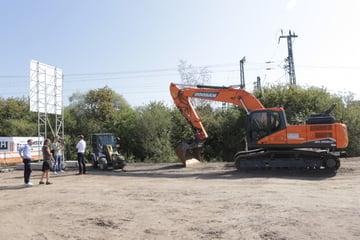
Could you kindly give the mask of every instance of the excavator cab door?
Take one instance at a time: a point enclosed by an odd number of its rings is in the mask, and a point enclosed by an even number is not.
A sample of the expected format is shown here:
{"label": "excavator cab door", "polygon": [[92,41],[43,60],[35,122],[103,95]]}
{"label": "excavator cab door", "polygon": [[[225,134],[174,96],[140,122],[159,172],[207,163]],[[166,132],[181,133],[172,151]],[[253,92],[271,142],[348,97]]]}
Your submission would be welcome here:
{"label": "excavator cab door", "polygon": [[259,147],[257,143],[259,140],[276,132],[286,128],[286,121],[285,112],[283,111],[264,109],[266,110],[259,110],[250,112],[247,116],[246,129],[247,144],[250,149]]}

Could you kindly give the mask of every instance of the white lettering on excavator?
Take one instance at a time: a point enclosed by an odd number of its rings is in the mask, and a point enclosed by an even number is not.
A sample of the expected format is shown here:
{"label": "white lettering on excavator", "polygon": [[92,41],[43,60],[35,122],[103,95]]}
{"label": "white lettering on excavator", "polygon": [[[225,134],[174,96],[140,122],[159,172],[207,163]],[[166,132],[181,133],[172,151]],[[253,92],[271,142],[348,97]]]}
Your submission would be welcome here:
{"label": "white lettering on excavator", "polygon": [[213,98],[212,99],[217,97],[219,93],[217,92],[195,92],[193,95],[193,97],[209,98]]}
{"label": "white lettering on excavator", "polygon": [[287,138],[290,139],[299,139],[299,134],[297,133],[289,133],[288,135],[287,133]]}

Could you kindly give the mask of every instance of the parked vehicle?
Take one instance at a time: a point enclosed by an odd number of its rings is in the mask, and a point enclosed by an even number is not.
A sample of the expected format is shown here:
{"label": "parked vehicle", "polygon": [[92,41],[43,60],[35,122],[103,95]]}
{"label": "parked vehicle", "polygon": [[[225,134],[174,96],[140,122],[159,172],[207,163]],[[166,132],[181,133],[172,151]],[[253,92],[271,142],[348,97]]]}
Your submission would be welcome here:
{"label": "parked vehicle", "polygon": [[126,165],[126,161],[124,157],[117,152],[120,147],[120,138],[116,137],[111,133],[96,133],[92,135],[91,142],[92,148],[91,159],[93,167],[102,169],[103,170],[109,167],[113,167],[115,169],[123,169]]}

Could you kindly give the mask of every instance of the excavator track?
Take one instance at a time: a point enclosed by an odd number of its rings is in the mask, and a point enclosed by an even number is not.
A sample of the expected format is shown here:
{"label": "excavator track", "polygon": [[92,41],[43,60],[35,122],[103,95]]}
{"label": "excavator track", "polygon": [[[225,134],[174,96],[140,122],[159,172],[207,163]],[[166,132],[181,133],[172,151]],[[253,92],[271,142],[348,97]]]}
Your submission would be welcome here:
{"label": "excavator track", "polygon": [[238,170],[249,169],[277,168],[281,168],[308,169],[327,169],[335,171],[340,167],[340,162],[339,157],[325,150],[307,150],[291,149],[283,150],[275,149],[271,150],[265,149],[254,149],[256,150],[244,151],[236,153],[234,157],[235,165]]}

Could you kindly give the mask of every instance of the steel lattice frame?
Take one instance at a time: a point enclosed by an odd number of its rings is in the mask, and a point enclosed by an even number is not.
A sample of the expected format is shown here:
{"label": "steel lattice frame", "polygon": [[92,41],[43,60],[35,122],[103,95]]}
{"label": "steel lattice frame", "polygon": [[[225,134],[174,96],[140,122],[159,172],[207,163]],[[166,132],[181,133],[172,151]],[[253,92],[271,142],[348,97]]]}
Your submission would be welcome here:
{"label": "steel lattice frame", "polygon": [[[46,139],[48,136],[47,130],[50,129],[53,136],[54,137],[58,135],[63,138],[64,134],[63,93],[63,77],[62,70],[39,62],[31,59],[30,66],[30,111],[38,113],[38,137],[42,136]],[[51,118],[50,114],[55,116]]]}

